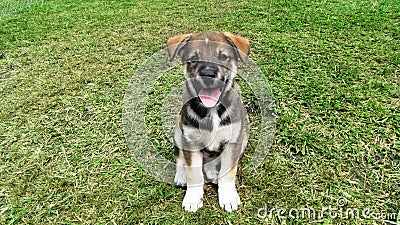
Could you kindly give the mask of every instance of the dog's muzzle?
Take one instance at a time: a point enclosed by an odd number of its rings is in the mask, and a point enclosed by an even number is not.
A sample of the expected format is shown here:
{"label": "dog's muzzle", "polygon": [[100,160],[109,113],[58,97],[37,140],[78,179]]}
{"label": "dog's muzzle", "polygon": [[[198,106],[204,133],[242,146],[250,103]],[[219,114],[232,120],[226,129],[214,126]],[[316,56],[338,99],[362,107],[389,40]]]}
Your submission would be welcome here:
{"label": "dog's muzzle", "polygon": [[220,95],[221,95],[221,84],[223,84],[223,82],[217,78],[219,71],[219,69],[215,66],[211,65],[207,65],[200,68],[199,72],[200,78],[203,82],[205,86],[202,87],[198,94],[199,97],[203,104],[207,107],[213,107],[218,103]]}
{"label": "dog's muzzle", "polygon": [[198,72],[199,75],[205,86],[209,88],[212,88],[218,85],[219,84],[215,84],[218,82],[217,79],[219,72],[219,68],[214,65],[204,65],[202,66],[201,66]]}
{"label": "dog's muzzle", "polygon": [[206,66],[208,67],[201,68],[199,73],[201,77],[215,78],[218,74],[218,68],[213,66]]}

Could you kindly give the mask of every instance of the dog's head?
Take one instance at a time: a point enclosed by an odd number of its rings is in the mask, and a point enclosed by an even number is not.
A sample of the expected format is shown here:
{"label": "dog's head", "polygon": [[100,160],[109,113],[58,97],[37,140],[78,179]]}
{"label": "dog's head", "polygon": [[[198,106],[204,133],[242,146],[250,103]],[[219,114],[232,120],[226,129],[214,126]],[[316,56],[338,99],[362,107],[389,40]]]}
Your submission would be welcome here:
{"label": "dog's head", "polygon": [[170,38],[167,42],[169,57],[172,61],[175,57],[179,56],[184,64],[185,77],[189,84],[189,88],[192,95],[197,95],[206,107],[211,107],[215,106],[222,95],[230,90],[233,86],[234,79],[237,72],[237,64],[239,60],[246,64],[249,52],[249,43],[247,39],[234,35],[228,32],[219,33],[215,32],[205,32],[207,33],[189,34],[180,35]]}

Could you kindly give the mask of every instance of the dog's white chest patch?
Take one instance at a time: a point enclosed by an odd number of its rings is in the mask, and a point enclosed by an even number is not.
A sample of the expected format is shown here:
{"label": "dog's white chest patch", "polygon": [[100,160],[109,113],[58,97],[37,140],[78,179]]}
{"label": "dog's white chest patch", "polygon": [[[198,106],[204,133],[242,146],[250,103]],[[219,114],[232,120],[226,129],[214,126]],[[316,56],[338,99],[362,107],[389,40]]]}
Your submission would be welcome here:
{"label": "dog's white chest patch", "polygon": [[200,150],[206,147],[210,151],[217,151],[220,147],[221,143],[236,143],[240,135],[242,122],[238,122],[222,126],[219,125],[221,121],[215,109],[215,112],[211,112],[209,117],[204,118],[203,120],[210,120],[206,122],[212,124],[212,130],[204,129],[199,129],[194,127],[188,126],[184,126],[183,129],[184,136],[187,141],[191,143],[192,146],[197,146],[198,149],[190,149],[193,150]]}

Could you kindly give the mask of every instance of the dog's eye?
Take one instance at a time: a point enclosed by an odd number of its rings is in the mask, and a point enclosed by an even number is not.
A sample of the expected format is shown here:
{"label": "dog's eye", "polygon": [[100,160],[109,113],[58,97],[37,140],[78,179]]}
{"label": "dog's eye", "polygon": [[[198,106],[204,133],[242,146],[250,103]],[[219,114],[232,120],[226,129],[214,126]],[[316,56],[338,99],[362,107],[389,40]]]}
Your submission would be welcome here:
{"label": "dog's eye", "polygon": [[222,53],[220,53],[218,57],[220,61],[227,61],[229,58],[226,54]]}

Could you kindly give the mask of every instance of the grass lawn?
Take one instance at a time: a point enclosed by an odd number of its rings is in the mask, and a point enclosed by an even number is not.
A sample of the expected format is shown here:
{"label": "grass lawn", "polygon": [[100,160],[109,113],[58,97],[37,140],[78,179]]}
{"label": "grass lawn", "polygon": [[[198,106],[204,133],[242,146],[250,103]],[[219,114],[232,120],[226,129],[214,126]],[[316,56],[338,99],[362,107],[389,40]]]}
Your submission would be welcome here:
{"label": "grass lawn", "polygon": [[[217,1],[110,1],[88,0],[15,1],[5,0],[0,7],[0,224],[255,224],[400,224],[400,2],[388,0],[366,1]],[[230,214],[219,208],[216,190],[207,186],[203,207],[196,213],[187,213],[180,209],[185,190],[159,181],[148,174],[135,160],[125,141],[122,120],[124,94],[137,68],[154,53],[164,48],[166,39],[177,34],[209,30],[228,31],[249,38],[252,47],[250,56],[263,72],[273,92],[278,116],[274,141],[263,163],[253,172],[239,169],[238,190],[242,203],[238,211]],[[159,102],[162,98],[150,98],[148,104],[148,125],[152,142],[159,149],[171,149],[172,157],[172,147],[159,130],[160,118],[156,116]],[[158,89],[160,96],[175,83],[176,77],[170,77]],[[316,218],[302,216],[303,209],[314,209],[317,213]]]}

